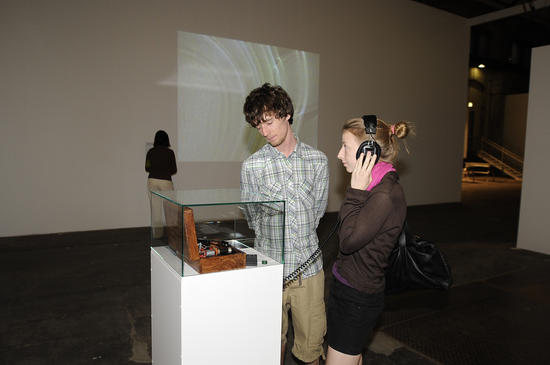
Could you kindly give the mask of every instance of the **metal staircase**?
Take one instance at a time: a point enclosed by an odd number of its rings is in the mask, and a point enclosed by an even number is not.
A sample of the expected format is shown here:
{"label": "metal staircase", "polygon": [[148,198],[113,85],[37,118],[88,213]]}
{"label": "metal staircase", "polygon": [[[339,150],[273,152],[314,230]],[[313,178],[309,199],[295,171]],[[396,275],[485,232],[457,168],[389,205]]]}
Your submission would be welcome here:
{"label": "metal staircase", "polygon": [[502,171],[517,181],[522,181],[523,158],[496,143],[485,138],[482,138],[480,149],[477,155],[492,166]]}

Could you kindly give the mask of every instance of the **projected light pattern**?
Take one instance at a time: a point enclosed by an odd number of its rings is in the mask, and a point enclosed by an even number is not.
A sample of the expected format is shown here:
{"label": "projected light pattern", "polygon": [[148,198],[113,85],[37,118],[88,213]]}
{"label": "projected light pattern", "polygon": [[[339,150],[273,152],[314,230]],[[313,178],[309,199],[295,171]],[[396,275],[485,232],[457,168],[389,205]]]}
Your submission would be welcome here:
{"label": "projected light pattern", "polygon": [[265,143],[263,137],[245,122],[242,110],[245,99],[250,91],[266,82],[283,86],[291,96],[295,109],[293,128],[302,141],[313,146],[317,145],[318,99],[319,55],[303,51],[178,31],[178,160],[186,162],[235,162],[242,161]]}

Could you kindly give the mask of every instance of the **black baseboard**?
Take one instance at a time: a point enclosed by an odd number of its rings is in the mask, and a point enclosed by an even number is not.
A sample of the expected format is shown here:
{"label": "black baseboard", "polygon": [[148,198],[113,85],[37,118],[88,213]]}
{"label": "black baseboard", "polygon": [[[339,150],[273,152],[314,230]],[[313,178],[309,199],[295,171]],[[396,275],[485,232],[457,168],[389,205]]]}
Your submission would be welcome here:
{"label": "black baseboard", "polygon": [[48,234],[27,235],[23,236],[0,237],[0,252],[18,251],[64,247],[100,245],[128,242],[134,242],[137,244],[149,244],[150,236],[150,227],[136,227],[132,228],[126,228],[102,230],[71,232]]}

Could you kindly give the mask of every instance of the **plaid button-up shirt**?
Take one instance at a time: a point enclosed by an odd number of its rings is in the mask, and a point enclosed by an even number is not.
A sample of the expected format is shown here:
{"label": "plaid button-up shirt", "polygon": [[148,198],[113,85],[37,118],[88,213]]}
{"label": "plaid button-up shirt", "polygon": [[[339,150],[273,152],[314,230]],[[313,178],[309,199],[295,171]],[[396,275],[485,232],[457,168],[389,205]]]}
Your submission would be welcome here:
{"label": "plaid button-up shirt", "polygon": [[[284,275],[287,276],[310,257],[318,247],[318,239],[316,231],[320,218],[324,215],[327,204],[329,177],[327,158],[325,154],[299,141],[293,152],[288,158],[268,143],[243,162],[241,173],[241,193],[244,199],[248,196],[259,196],[268,200],[285,200],[284,253]],[[273,211],[272,207],[248,205],[246,209],[247,217],[250,226],[256,232],[255,248],[282,263],[283,250],[281,236],[282,230],[280,226],[282,222]],[[305,279],[317,273],[322,269],[322,259],[319,258],[301,274]]]}

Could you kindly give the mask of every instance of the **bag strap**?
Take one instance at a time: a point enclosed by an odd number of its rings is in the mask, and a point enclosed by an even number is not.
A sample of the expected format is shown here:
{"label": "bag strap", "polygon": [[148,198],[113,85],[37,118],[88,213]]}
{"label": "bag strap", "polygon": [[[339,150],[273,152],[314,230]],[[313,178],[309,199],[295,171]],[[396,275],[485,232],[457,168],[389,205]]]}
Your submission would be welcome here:
{"label": "bag strap", "polygon": [[406,247],[407,237],[407,221],[405,220],[403,227],[398,239],[398,243],[399,247]]}

